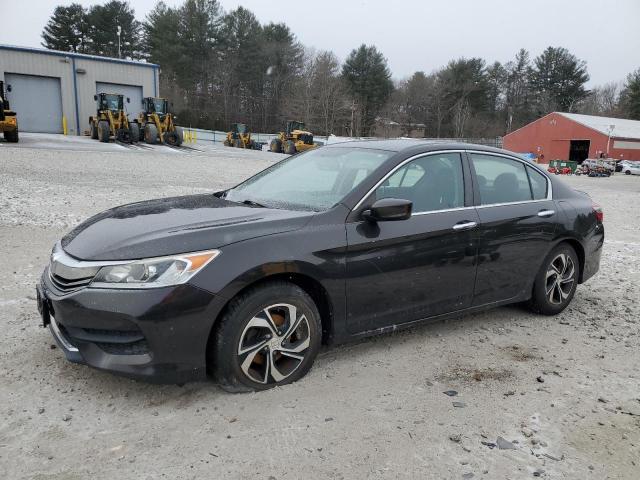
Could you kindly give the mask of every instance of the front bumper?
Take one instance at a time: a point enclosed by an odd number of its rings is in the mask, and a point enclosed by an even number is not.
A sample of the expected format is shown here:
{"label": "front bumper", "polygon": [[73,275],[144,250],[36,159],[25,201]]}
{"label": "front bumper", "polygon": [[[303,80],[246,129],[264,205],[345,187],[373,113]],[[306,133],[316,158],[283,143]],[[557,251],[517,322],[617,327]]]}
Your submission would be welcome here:
{"label": "front bumper", "polygon": [[186,284],[173,287],[139,290],[83,288],[73,292],[62,292],[54,286],[46,269],[37,287],[38,307],[41,312],[44,326],[48,326],[57,343],[69,361],[84,364],[113,373],[157,383],[180,383],[204,379],[206,375],[206,355],[207,343],[214,321],[223,305],[220,298],[202,289]]}

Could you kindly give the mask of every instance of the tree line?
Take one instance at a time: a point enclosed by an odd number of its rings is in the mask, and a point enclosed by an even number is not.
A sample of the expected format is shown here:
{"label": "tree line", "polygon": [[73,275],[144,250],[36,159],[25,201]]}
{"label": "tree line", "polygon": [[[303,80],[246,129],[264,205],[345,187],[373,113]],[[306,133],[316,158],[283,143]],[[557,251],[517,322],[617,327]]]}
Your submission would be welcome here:
{"label": "tree line", "polygon": [[161,65],[160,89],[173,103],[181,124],[195,127],[226,130],[234,122],[247,123],[253,131],[272,132],[281,130],[288,119],[303,120],[314,133],[324,135],[374,136],[380,124],[396,122],[405,136],[416,129],[428,137],[491,137],[504,135],[549,112],[562,111],[640,119],[640,68],[629,74],[624,84],[611,83],[586,89],[589,78],[586,63],[563,47],[549,47],[534,59],[525,49],[519,50],[511,61],[487,63],[483,58],[459,58],[430,73],[418,71],[406,79],[394,81],[386,59],[375,46],[362,45],[354,49],[342,63],[333,52],[308,48],[302,45],[288,26],[283,23],[262,24],[252,12],[242,6],[225,13],[217,0],[185,0],[179,7],[169,7],[161,0],[142,22],[136,19],[134,10],[127,1],[112,0],[104,4],[86,8],[79,4],[56,7],[42,34],[44,47],[57,50],[149,61]]}

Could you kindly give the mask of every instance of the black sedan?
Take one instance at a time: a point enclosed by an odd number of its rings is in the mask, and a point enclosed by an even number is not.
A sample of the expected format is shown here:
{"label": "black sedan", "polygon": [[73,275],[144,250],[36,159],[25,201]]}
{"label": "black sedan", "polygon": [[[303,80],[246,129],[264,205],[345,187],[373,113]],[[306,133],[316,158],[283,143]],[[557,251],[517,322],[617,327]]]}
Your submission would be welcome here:
{"label": "black sedan", "polygon": [[598,272],[604,237],[602,210],[587,196],[508,151],[479,146],[395,140],[354,142],[331,145],[284,159],[233,188],[218,193],[153,200],[117,207],[90,218],[65,236],[55,247],[37,289],[41,316],[69,360],[128,376],[162,382],[181,383],[211,375],[229,391],[259,390],[295,381],[308,373],[322,343],[334,344],[423,322],[524,301],[535,311],[549,316],[560,312],[570,303],[578,285]]}

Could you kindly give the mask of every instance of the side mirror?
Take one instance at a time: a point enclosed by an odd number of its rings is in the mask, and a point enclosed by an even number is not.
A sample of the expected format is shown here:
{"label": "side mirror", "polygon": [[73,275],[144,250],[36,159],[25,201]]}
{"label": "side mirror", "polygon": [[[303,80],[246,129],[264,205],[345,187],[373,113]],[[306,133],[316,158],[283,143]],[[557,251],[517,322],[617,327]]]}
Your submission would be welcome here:
{"label": "side mirror", "polygon": [[8,85],[7,86],[7,92],[11,92],[12,90],[12,85],[10,84]]}
{"label": "side mirror", "polygon": [[374,222],[381,221],[390,221],[405,220],[411,218],[412,208],[412,202],[406,199],[384,198],[374,202],[370,208],[362,212],[362,218],[368,221]]}
{"label": "side mirror", "polygon": [[130,103],[130,99],[128,96],[126,99],[127,104],[128,103]]}
{"label": "side mirror", "polygon": [[98,96],[96,95],[94,95],[93,99],[94,97],[94,101],[97,101],[98,100]]}

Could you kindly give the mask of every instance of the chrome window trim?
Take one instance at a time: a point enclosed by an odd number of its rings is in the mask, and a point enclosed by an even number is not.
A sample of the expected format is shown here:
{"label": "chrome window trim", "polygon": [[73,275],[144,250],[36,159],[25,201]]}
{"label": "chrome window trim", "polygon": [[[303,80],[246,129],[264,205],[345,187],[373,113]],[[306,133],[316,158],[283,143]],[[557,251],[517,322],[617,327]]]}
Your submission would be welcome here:
{"label": "chrome window trim", "polygon": [[[361,207],[362,204],[383,182],[404,165],[416,159],[428,156],[446,153],[458,153],[460,154],[465,152],[465,150],[460,149],[456,150],[442,150],[420,153],[406,159],[397,165],[392,169],[367,192],[352,209],[351,213]],[[436,210],[432,211],[412,213],[412,215],[417,215],[422,213],[435,212],[440,212],[444,210]],[[469,208],[467,207],[458,207],[461,208]]]}
{"label": "chrome window trim", "polygon": [[[454,150],[441,150],[423,153],[415,155],[406,159],[392,169],[366,193],[354,207],[351,211],[352,213],[362,206],[363,202],[388,178],[404,165],[419,158],[446,153],[461,153],[478,154],[501,157],[519,162],[524,165],[526,170],[527,167],[532,168],[542,174],[547,182],[547,196],[543,199],[487,204],[465,207],[460,207],[449,209],[423,211],[419,212],[412,212],[412,216],[455,211],[466,210],[476,208],[484,208],[497,206],[514,205],[530,203],[534,203],[551,200],[553,200],[552,183],[548,175],[539,168],[530,164],[526,160],[507,154],[477,150],[467,150],[458,149]],[[470,158],[470,162],[474,161]]]}
{"label": "chrome window trim", "polygon": [[[534,166],[529,162],[523,159],[513,156],[505,154],[475,150],[466,150],[467,153],[472,154],[477,154],[491,156],[501,157],[520,162],[526,167],[532,168],[543,175],[547,182],[547,196],[543,199],[523,201],[480,205],[477,207],[482,207],[511,204],[531,202],[536,202],[553,199],[552,188],[552,184],[548,175],[539,168]],[[473,162],[472,157],[469,161]]]}
{"label": "chrome window trim", "polygon": [[433,210],[417,212],[412,212],[412,216],[425,215],[438,213],[442,213],[458,211],[475,209],[477,207],[473,206],[469,206],[467,207],[461,207],[446,209],[437,210]]}

